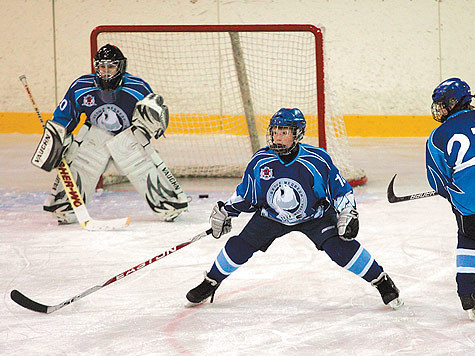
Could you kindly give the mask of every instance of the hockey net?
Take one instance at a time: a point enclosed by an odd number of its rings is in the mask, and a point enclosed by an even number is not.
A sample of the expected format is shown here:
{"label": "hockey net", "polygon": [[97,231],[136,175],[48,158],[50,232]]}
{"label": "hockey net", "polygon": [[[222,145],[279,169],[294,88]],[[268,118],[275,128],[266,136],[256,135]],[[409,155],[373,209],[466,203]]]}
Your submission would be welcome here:
{"label": "hockey net", "polygon": [[[265,136],[270,117],[281,107],[297,107],[303,112],[307,120],[307,129],[303,142],[326,148],[344,177],[353,185],[365,184],[367,178],[362,170],[353,166],[344,121],[336,106],[337,100],[329,88],[324,70],[323,31],[312,25],[130,25],[108,25],[95,28],[91,34],[91,59],[99,47],[109,43],[118,46],[127,58],[127,71],[146,80],[155,92],[163,96],[170,112],[170,123],[164,138],[153,140],[153,144],[168,167],[178,177],[240,177],[253,153],[259,148],[265,146]],[[124,181],[116,170],[112,168],[103,177],[104,185]]]}

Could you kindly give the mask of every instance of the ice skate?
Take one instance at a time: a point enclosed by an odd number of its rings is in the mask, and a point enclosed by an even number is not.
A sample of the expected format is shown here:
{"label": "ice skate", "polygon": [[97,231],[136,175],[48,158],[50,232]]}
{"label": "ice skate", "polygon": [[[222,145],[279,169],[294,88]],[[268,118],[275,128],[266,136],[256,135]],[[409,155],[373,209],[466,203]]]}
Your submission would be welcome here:
{"label": "ice skate", "polygon": [[207,273],[205,271],[205,277],[202,283],[196,287],[192,289],[187,293],[186,297],[189,302],[185,306],[190,307],[195,306],[204,303],[210,296],[211,298],[210,303],[212,303],[214,298],[214,294],[217,288],[219,287],[220,283],[208,277]]}
{"label": "ice skate", "polygon": [[371,285],[376,287],[380,294],[385,305],[389,305],[392,309],[396,310],[400,308],[404,304],[403,300],[399,296],[399,290],[391,279],[386,272],[382,272],[379,277],[371,282]]}
{"label": "ice skate", "polygon": [[475,293],[471,293],[473,294],[461,295],[460,297],[462,305],[462,308],[468,312],[469,319],[473,321],[475,321]]}

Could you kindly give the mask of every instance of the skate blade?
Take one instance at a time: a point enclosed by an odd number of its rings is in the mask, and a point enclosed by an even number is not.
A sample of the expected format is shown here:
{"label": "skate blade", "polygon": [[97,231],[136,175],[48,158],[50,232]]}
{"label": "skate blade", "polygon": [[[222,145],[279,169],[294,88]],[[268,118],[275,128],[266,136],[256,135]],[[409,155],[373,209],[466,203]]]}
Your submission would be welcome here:
{"label": "skate blade", "polygon": [[468,313],[469,319],[473,321],[475,321],[475,308],[471,309],[467,311]]}
{"label": "skate blade", "polygon": [[191,308],[201,305],[206,302],[209,298],[206,299],[198,303],[194,303],[189,301],[186,302],[184,306],[187,308]]}
{"label": "skate blade", "polygon": [[404,301],[399,297],[388,303],[388,304],[393,310],[397,310],[398,309],[404,305]]}

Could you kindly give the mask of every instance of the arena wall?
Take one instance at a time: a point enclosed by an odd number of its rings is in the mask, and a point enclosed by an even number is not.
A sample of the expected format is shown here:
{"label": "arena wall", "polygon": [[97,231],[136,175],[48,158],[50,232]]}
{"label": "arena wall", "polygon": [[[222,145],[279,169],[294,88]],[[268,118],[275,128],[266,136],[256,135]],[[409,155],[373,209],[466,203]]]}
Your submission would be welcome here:
{"label": "arena wall", "polygon": [[430,119],[431,93],[435,86],[444,79],[455,76],[460,77],[475,87],[473,64],[475,41],[473,29],[475,8],[473,0],[234,0],[25,0],[0,1],[1,31],[0,73],[4,84],[0,86],[0,132],[40,133],[41,129],[18,77],[25,74],[41,111],[49,117],[73,80],[90,71],[89,35],[94,27],[107,24],[243,24],[266,23],[307,23],[325,27],[328,62],[326,68],[346,122],[348,134],[352,136],[426,136],[437,124]]}

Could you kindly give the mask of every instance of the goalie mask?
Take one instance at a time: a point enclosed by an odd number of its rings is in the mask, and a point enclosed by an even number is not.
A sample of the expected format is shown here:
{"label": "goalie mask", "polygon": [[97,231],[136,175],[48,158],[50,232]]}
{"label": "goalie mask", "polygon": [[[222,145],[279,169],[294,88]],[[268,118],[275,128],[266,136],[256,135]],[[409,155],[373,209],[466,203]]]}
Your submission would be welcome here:
{"label": "goalie mask", "polygon": [[267,143],[270,149],[280,155],[287,155],[292,152],[297,145],[302,139],[305,133],[306,123],[304,116],[300,110],[296,108],[291,109],[289,108],[282,108],[274,114],[270,121],[270,122],[267,132]]}
{"label": "goalie mask", "polygon": [[106,44],[98,50],[94,57],[94,66],[96,73],[97,84],[105,91],[112,91],[118,88],[122,79],[122,78],[126,71],[126,66],[127,60],[119,48],[110,44]]}
{"label": "goalie mask", "polygon": [[432,97],[433,102],[431,108],[433,119],[439,122],[445,122],[448,117],[461,110],[469,108],[470,106],[472,96],[470,90],[470,88],[467,83],[458,78],[450,78],[441,83],[434,90]]}

